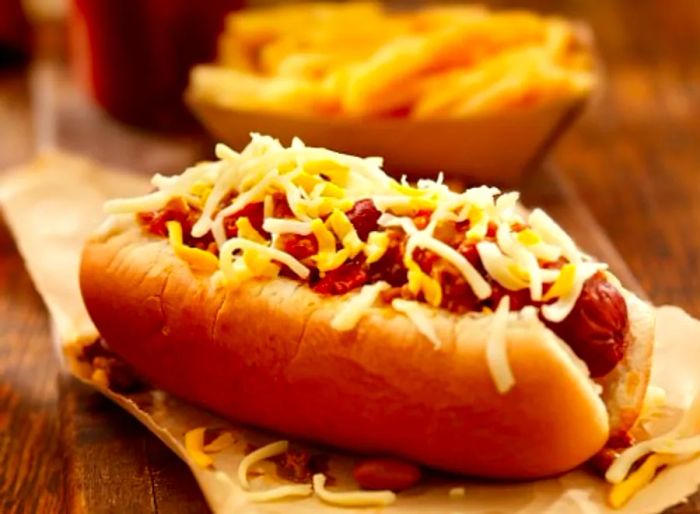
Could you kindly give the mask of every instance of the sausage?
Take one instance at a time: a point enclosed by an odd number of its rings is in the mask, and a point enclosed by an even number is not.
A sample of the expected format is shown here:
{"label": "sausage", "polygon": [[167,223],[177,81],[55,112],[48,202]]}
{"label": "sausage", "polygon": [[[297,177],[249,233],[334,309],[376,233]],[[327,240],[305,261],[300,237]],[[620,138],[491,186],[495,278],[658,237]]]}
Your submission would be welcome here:
{"label": "sausage", "polygon": [[601,377],[607,375],[625,355],[626,345],[626,336],[629,322],[626,302],[616,287],[605,279],[599,272],[585,282],[582,292],[569,316],[559,323],[546,322],[547,326],[566,342],[579,357],[586,362],[592,377]]}
{"label": "sausage", "polygon": [[420,480],[422,475],[421,470],[418,466],[408,462],[392,458],[373,458],[362,460],[356,463],[353,470],[353,476],[362,489],[373,490],[390,490],[396,492],[407,489],[417,484]]}

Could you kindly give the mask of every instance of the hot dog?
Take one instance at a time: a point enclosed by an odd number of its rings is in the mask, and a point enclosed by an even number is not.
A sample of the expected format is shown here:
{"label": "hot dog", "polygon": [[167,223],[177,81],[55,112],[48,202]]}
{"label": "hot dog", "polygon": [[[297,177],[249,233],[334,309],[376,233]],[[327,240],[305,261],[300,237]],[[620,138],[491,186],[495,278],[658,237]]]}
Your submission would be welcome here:
{"label": "hot dog", "polygon": [[377,159],[363,159],[305,146],[297,139],[288,149],[272,138],[257,135],[241,153],[217,145],[217,161],[201,163],[174,177],[154,176],[155,191],[144,197],[108,202],[109,218],[86,244],[81,265],[81,288],[87,309],[105,341],[139,376],[168,391],[238,421],[372,455],[394,455],[432,467],[465,474],[501,478],[539,478],[572,469],[595,455],[610,438],[626,433],[639,414],[648,379],[653,341],[653,318],[650,307],[623,288],[604,264],[583,253],[543,210],[523,211],[516,194],[482,186],[454,193],[439,180],[422,180],[415,186],[385,176]]}

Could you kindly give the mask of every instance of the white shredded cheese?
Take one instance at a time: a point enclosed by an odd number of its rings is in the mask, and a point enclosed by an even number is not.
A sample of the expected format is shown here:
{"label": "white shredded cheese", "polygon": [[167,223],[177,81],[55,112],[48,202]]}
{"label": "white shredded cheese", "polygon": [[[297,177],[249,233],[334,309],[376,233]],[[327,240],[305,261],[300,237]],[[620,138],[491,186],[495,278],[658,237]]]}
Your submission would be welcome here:
{"label": "white shredded cheese", "polygon": [[331,327],[339,331],[347,331],[352,330],[367,311],[375,302],[380,293],[390,287],[388,283],[381,281],[374,284],[363,286],[360,292],[353,295],[340,309],[331,322]]}
{"label": "white shredded cheese", "polygon": [[528,282],[513,272],[517,263],[511,258],[504,255],[496,244],[488,241],[481,241],[476,246],[482,263],[488,274],[492,277],[508,290],[516,291],[528,287]]}
{"label": "white shredded cheese", "polygon": [[391,491],[355,491],[339,492],[331,491],[325,488],[326,476],[320,473],[314,475],[312,479],[315,494],[323,501],[329,504],[344,507],[361,507],[386,506],[395,502],[396,498],[396,494]]}
{"label": "white shredded cheese", "polygon": [[504,394],[508,392],[514,385],[515,381],[508,358],[507,349],[507,328],[510,305],[509,297],[506,295],[501,300],[493,315],[486,345],[486,356],[489,369],[494,381],[495,386],[499,393]]}
{"label": "white shredded cheese", "polygon": [[263,230],[269,233],[278,234],[286,234],[309,235],[312,231],[310,222],[287,219],[275,218],[266,218],[263,223]]}
{"label": "white shredded cheese", "polygon": [[394,310],[405,314],[418,330],[422,334],[433,343],[436,349],[441,349],[442,343],[436,333],[431,320],[425,310],[428,308],[416,301],[405,300],[396,298],[392,302],[392,306]]}
{"label": "white shredded cheese", "polygon": [[284,440],[271,443],[255,450],[243,458],[239,464],[237,471],[237,475],[240,485],[246,490],[250,490],[250,484],[248,480],[248,471],[250,467],[268,458],[285,453],[288,448],[288,441]]}
{"label": "white shredded cheese", "polygon": [[585,281],[600,271],[607,269],[607,265],[599,263],[580,262],[576,267],[573,285],[569,291],[558,299],[556,302],[542,306],[542,313],[544,318],[554,323],[563,321],[569,314],[574,307],[582,291]]}
{"label": "white shredded cheese", "polygon": [[406,251],[409,256],[414,248],[419,247],[424,248],[432,251],[457,268],[474,292],[477,297],[481,299],[486,299],[491,295],[492,291],[491,287],[488,283],[471,264],[468,260],[452,247],[423,232],[412,235],[407,244]]}
{"label": "white shredded cheese", "polygon": [[418,230],[411,218],[401,216],[401,217],[387,213],[383,213],[378,220],[378,225],[385,228],[394,227],[402,228],[407,235],[415,234]]}
{"label": "white shredded cheese", "polygon": [[246,498],[250,501],[256,503],[268,502],[293,497],[307,497],[313,495],[313,490],[311,484],[286,484],[266,490],[256,491],[246,491]]}
{"label": "white shredded cheese", "polygon": [[568,234],[548,215],[542,210],[538,208],[533,210],[528,217],[528,222],[537,233],[541,236],[544,241],[561,248],[562,253],[570,262],[577,263],[581,260],[582,256],[576,245]]}
{"label": "white shredded cheese", "polygon": [[172,196],[163,191],[157,191],[141,197],[108,200],[104,205],[104,211],[109,214],[120,214],[138,212],[144,212],[156,210],[162,208]]}

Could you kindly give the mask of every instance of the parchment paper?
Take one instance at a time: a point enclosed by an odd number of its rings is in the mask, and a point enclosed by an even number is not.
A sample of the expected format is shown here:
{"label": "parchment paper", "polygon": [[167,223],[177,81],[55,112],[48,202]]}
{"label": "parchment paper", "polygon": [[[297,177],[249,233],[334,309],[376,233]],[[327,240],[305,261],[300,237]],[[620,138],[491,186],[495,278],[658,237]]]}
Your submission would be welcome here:
{"label": "parchment paper", "polygon": [[[284,437],[236,425],[187,404],[161,391],[150,391],[122,396],[89,381],[89,375],[66,362],[66,367],[80,379],[94,386],[142,422],[189,465],[213,511],[219,513],[257,514],[319,512],[446,513],[450,514],[495,513],[539,514],[560,512],[590,514],[614,512],[635,514],[658,513],[696,491],[700,483],[700,458],[667,468],[645,489],[630,501],[622,510],[614,511],[606,507],[604,500],[609,486],[601,479],[583,470],[571,472],[558,478],[517,484],[479,482],[474,480],[430,477],[419,486],[400,494],[396,503],[383,509],[347,509],[324,504],[316,497],[267,503],[250,503],[236,480],[236,468],[248,444],[261,445]],[[47,306],[55,324],[59,349],[95,338],[96,332],[81,301],[78,286],[78,262],[83,239],[102,219],[102,203],[106,197],[138,194],[149,189],[145,178],[103,168],[78,157],[52,152],[39,157],[33,162],[0,175],[0,204],[33,279]],[[688,408],[700,385],[700,323],[675,306],[657,307],[657,345],[651,383],[666,390],[668,405],[677,411]],[[196,427],[226,428],[234,435],[235,443],[227,449],[213,455],[214,469],[201,469],[190,459],[184,445],[184,433]],[[334,490],[356,489],[350,473],[353,457],[334,452],[330,456],[330,473],[337,481],[333,486]],[[281,482],[272,464],[265,463],[259,468],[263,473],[251,480],[254,488],[266,488]],[[465,487],[464,497],[452,498],[447,494],[452,487]]]}

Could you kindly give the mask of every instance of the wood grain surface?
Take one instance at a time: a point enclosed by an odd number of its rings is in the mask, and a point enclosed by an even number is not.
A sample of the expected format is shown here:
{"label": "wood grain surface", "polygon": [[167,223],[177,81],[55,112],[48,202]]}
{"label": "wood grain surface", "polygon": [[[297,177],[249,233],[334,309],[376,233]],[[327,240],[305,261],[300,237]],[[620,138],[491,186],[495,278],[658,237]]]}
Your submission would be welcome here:
{"label": "wood grain surface", "polygon": [[[700,317],[700,177],[700,4],[697,0],[643,1],[533,0],[495,3],[536,8],[544,12],[564,14],[588,21],[594,29],[606,76],[604,91],[581,121],[558,146],[549,165],[535,171],[522,187],[526,204],[544,206],[575,234],[582,246],[610,262],[628,284],[635,280],[653,302],[677,304]],[[0,219],[0,512],[193,513],[209,511],[186,467],[170,451],[132,419],[98,395],[59,373],[46,316],[7,230]],[[0,73],[0,167],[27,159],[36,145],[52,143],[83,152],[107,162],[152,171],[174,171],[202,154],[209,143],[201,137],[168,138],[139,132],[113,122],[86,103],[69,82],[61,63],[49,62],[23,71]],[[667,512],[675,514],[700,513],[700,495]]]}

